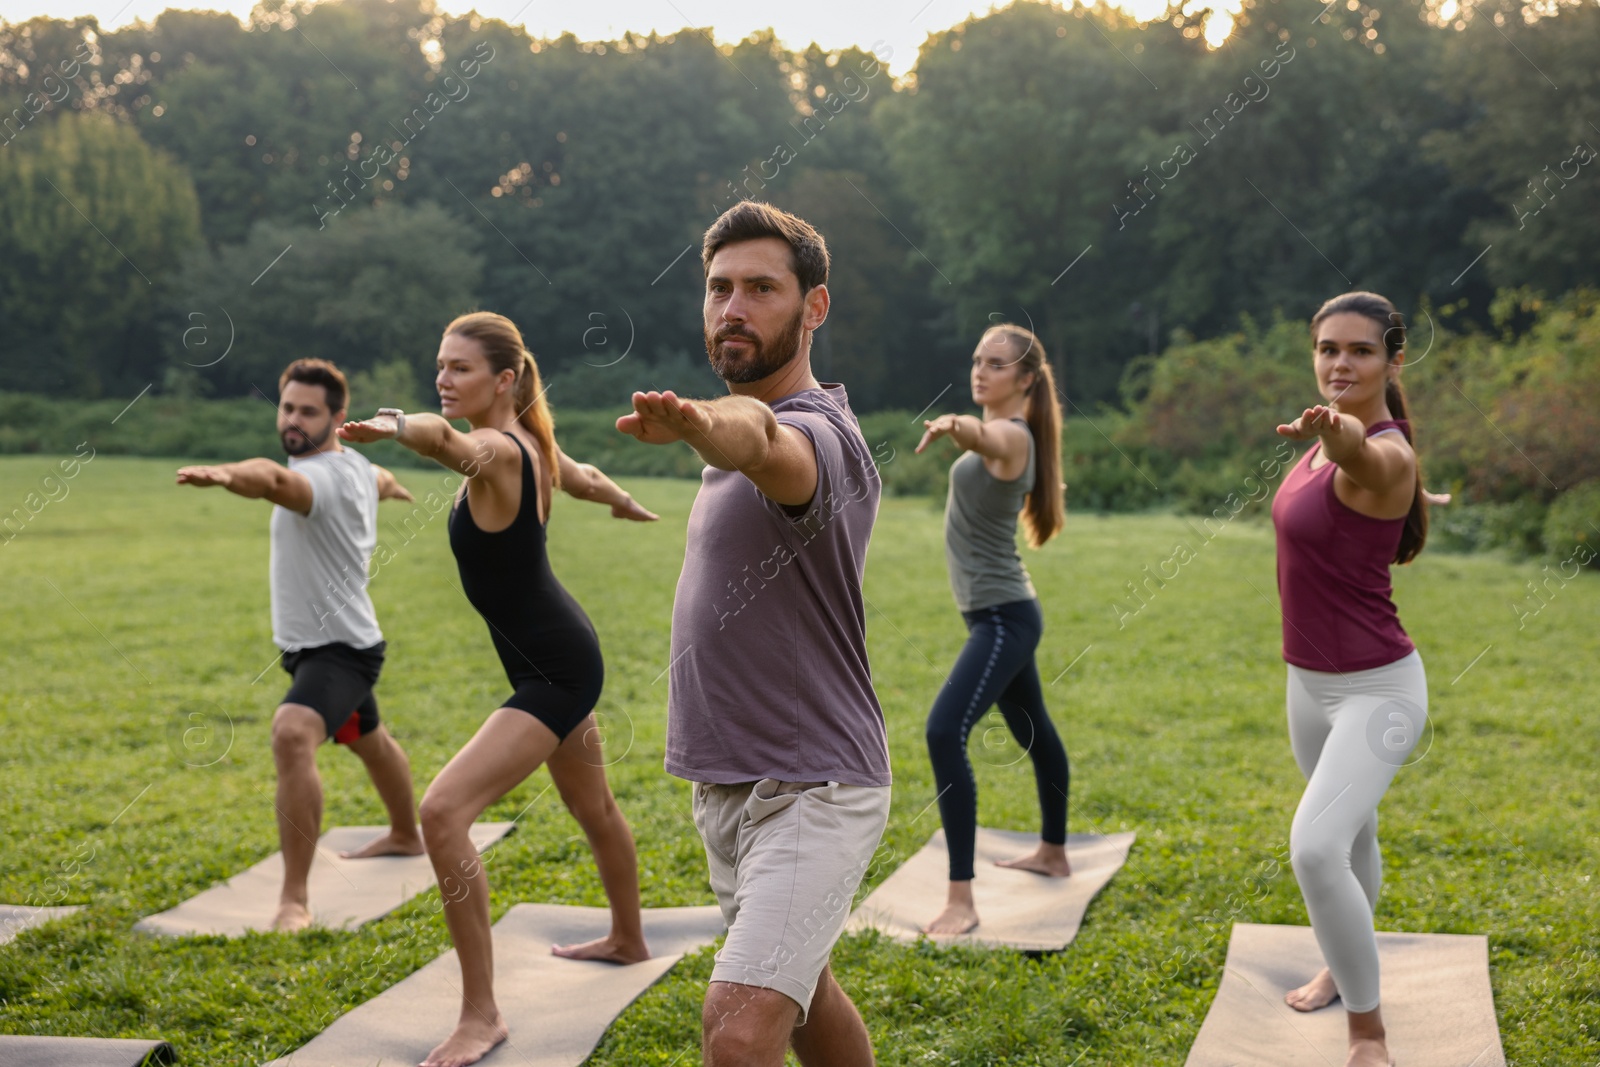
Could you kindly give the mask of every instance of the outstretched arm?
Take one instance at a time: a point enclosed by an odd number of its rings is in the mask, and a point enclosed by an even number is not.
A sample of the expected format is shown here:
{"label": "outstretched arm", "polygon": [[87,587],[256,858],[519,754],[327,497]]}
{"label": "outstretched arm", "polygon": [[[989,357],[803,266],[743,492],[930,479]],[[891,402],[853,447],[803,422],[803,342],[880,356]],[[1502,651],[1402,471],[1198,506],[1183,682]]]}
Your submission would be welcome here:
{"label": "outstretched arm", "polygon": [[577,499],[610,505],[614,517],[642,521],[654,521],[660,517],[642,506],[594,465],[575,462],[558,448],[557,453],[562,490]]}
{"label": "outstretched arm", "polygon": [[1390,494],[1402,489],[1411,493],[1416,469],[1415,455],[1401,434],[1367,438],[1365,426],[1356,418],[1323,405],[1307,409],[1291,423],[1278,425],[1277,431],[1280,435],[1301,441],[1320,436],[1324,453],[1360,488],[1379,495]]}
{"label": "outstretched arm", "polygon": [[816,452],[809,438],[800,430],[780,424],[769,406],[751,397],[732,395],[711,401],[691,401],[678,398],[672,391],[633,394],[634,412],[617,419],[617,429],[651,445],[683,440],[691,446],[710,467],[743,473],[766,497],[793,508],[809,503],[817,490],[818,478]]}
{"label": "outstretched arm", "polygon": [[365,420],[345,422],[337,431],[342,440],[364,443],[393,439],[412,451],[474,479],[488,467],[497,455],[496,442],[504,439],[499,432],[485,429],[463,434],[441,416],[429,412],[404,415],[404,432],[399,434],[399,422],[392,415],[378,415]]}
{"label": "outstretched arm", "polygon": [[253,499],[265,499],[303,515],[309,515],[314,500],[310,481],[304,476],[264,457],[239,462],[212,466],[190,466],[179,469],[176,476],[176,484],[200,487],[221,486],[242,497]]}
{"label": "outstretched arm", "polygon": [[376,471],[379,500],[395,499],[405,502],[414,502],[414,497],[395,477],[390,471],[380,466],[374,465]]}
{"label": "outstretched arm", "polygon": [[919,454],[941,436],[947,436],[964,450],[976,452],[985,459],[985,465],[994,476],[1001,477],[1008,474],[1013,478],[1021,476],[1027,464],[1029,434],[1008,419],[988,421],[969,415],[948,414],[924,421],[925,433],[914,451]]}

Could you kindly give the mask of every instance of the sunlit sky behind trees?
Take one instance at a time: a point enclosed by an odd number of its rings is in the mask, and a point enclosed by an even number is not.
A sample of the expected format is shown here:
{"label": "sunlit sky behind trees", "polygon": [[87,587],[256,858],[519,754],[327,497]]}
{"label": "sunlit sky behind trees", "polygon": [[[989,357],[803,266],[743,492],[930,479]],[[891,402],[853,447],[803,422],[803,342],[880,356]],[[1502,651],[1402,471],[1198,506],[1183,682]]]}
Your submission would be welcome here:
{"label": "sunlit sky behind trees", "polygon": [[[533,36],[553,38],[569,31],[582,40],[614,40],[626,33],[671,33],[686,26],[711,27],[718,42],[735,42],[755,31],[771,27],[784,44],[797,49],[814,42],[829,50],[854,45],[871,50],[880,39],[894,49],[887,66],[897,75],[907,72],[927,34],[948,28],[997,5],[958,0],[810,0],[806,3],[751,3],[746,0],[588,0],[581,4],[543,0],[449,0],[438,5],[441,14],[458,15],[474,9],[481,15],[521,25]],[[93,14],[104,28],[115,29],[140,19],[150,21],[165,8],[198,8],[225,11],[247,20],[254,0],[7,0],[0,7],[0,16],[15,22],[43,14],[63,19]],[[1218,14],[1207,22],[1206,36],[1214,44],[1227,36],[1238,0],[1215,5]],[[1123,0],[1117,5],[1142,20],[1162,13],[1167,0]]]}

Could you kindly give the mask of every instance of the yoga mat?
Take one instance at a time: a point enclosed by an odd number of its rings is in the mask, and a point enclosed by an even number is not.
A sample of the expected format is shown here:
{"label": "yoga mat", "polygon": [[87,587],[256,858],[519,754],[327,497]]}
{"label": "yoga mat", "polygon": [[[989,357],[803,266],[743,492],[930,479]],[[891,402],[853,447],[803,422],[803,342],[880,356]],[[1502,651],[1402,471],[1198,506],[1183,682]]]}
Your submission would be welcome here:
{"label": "yoga mat", "polygon": [[[1222,982],[1186,1061],[1186,1067],[1321,1067],[1344,1064],[1347,1046],[1346,1014],[1340,999],[1313,1013],[1296,1012],[1283,1002],[1284,993],[1310,980],[1325,964],[1310,927],[1234,923]],[[1485,936],[1379,932],[1382,1010],[1390,1055],[1406,1067],[1505,1067],[1488,971],[1487,940]]]}
{"label": "yoga mat", "polygon": [[[1061,879],[997,867],[992,861],[1020,856],[1039,845],[1037,834],[979,828],[976,833],[974,896],[981,924],[967,935],[938,935],[936,942],[1010,947],[1027,951],[1059,951],[1075,938],[1090,902],[1125,862],[1136,835],[1130,832],[1109,835],[1069,834],[1067,847],[1072,876]],[[919,928],[939,914],[945,907],[949,873],[944,833],[937,830],[928,843],[880,884],[852,914],[846,931],[874,928],[900,941],[912,942],[922,935]]]}
{"label": "yoga mat", "polygon": [[[427,855],[342,859],[338,852],[355,849],[387,832],[387,827],[360,826],[331,828],[319,840],[309,879],[309,903],[316,925],[337,929],[352,929],[387,914],[436,884],[433,869]],[[252,931],[268,931],[277,910],[283,875],[283,854],[275,853],[249,869],[168,910],[139,920],[134,929],[167,936],[200,934],[238,937]],[[470,830],[471,840],[480,853],[510,831],[512,822],[475,823]]]}
{"label": "yoga mat", "polygon": [[0,905],[0,945],[10,942],[23,930],[69,915],[81,909],[81,905],[55,907],[45,907],[10,905]]}
{"label": "yoga mat", "polygon": [[[497,1002],[510,1030],[509,1038],[478,1062],[484,1067],[578,1067],[593,1051],[614,1019],[687,952],[713,942],[725,929],[718,906],[644,909],[642,921],[653,959],[630,966],[562,959],[549,953],[551,944],[579,942],[606,935],[611,925],[608,909],[544,904],[513,905],[493,928]],[[268,1067],[413,1067],[453,1030],[460,1008],[460,968],[452,949],[408,977],[336,1020],[328,1029],[291,1055],[270,1062]]]}
{"label": "yoga mat", "polygon": [[74,1038],[47,1036],[0,1036],[0,1063],[8,1067],[143,1067],[147,1065],[176,1063],[176,1056],[171,1046],[164,1041],[140,1040]]}

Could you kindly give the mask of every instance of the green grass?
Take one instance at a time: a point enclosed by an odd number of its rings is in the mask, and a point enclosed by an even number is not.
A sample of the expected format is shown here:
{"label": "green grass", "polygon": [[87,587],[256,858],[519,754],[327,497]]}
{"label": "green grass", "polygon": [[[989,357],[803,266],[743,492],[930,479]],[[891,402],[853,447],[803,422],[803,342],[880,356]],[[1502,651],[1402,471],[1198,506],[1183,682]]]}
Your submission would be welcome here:
{"label": "green grass", "polygon": [[[168,1037],[189,1064],[257,1064],[296,1046],[448,947],[436,891],[356,933],[165,940],[134,934],[132,925],[275,851],[268,722],[286,684],[269,638],[266,505],[170,485],[176,461],[98,457],[0,549],[6,608],[0,627],[0,903],[87,903],[87,910],[0,949],[0,1032]],[[1301,784],[1286,742],[1271,530],[1257,518],[1236,519],[1120,628],[1124,585],[1198,537],[1175,516],[1073,516],[1061,541],[1026,557],[1046,610],[1040,665],[1046,690],[1073,762],[1072,830],[1138,830],[1130,861],[1095,902],[1074,945],[1055,955],[907,947],[870,936],[843,940],[833,955],[838,976],[867,1018],[882,1064],[1180,1064],[1218,985],[1231,921],[1305,923],[1305,911],[1285,859],[1287,830]],[[1381,835],[1387,866],[1381,929],[1487,934],[1500,1029],[1512,1064],[1594,1064],[1600,1057],[1596,795],[1595,634],[1600,627],[1600,582],[1584,574],[1520,627],[1515,613],[1539,567],[1488,556],[1427,555],[1397,573],[1397,601],[1430,671],[1434,735],[1425,757],[1401,772],[1384,803]],[[628,486],[664,519],[652,528],[615,522],[603,510],[559,499],[551,531],[555,569],[595,620],[606,654],[611,782],[638,840],[647,906],[711,903],[685,785],[662,771],[669,616],[693,483],[638,480]],[[868,565],[869,644],[895,765],[894,811],[870,888],[935,830],[934,789],[922,742],[922,719],[965,635],[946,588],[938,507],[919,498],[884,501]],[[406,542],[393,531],[406,509],[385,503],[382,536],[398,553],[371,588],[391,650],[379,694],[385,717],[410,754],[419,792],[507,689],[481,621],[461,597],[439,517]],[[582,837],[540,772],[487,814],[522,821],[489,861],[494,916],[521,901],[604,904]],[[687,959],[619,1018],[593,1061],[596,1065],[697,1064],[700,997],[712,963],[709,949]],[[1029,764],[989,719],[973,735],[983,823],[1020,830],[1037,826]],[[381,807],[352,756],[323,748],[328,825],[382,821]],[[0,514],[25,503],[53,462],[36,456],[0,459]],[[444,487],[443,473],[409,471],[414,490]]]}

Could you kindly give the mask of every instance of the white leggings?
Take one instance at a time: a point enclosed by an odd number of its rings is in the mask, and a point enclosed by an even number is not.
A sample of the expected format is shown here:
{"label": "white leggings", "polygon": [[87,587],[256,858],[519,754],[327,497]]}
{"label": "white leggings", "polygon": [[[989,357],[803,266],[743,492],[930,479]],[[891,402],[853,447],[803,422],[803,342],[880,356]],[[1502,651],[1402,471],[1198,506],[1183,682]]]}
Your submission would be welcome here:
{"label": "white leggings", "polygon": [[1288,725],[1294,757],[1308,783],[1293,820],[1290,843],[1292,863],[1318,943],[1347,1011],[1364,1013],[1379,1006],[1379,964],[1373,916],[1382,880],[1382,862],[1376,835],[1378,803],[1423,732],[1427,711],[1426,675],[1419,654],[1415,652],[1383,667],[1341,674],[1311,671],[1288,664],[1287,697]]}

